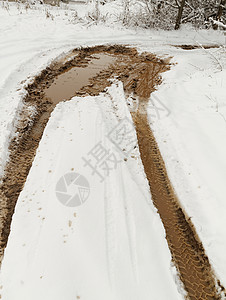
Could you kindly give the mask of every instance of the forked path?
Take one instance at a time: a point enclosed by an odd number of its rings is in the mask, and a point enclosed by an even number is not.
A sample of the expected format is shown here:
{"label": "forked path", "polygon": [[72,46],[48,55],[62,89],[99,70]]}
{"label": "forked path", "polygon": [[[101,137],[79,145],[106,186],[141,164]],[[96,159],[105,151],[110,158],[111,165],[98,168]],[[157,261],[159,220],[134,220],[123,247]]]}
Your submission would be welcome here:
{"label": "forked path", "polygon": [[[135,49],[118,46],[100,46],[96,47],[74,50],[66,59],[54,63],[35,78],[34,82],[26,88],[28,93],[24,101],[24,109],[21,113],[21,117],[17,127],[18,135],[10,144],[10,159],[5,169],[5,174],[0,187],[0,204],[1,208],[0,223],[0,257],[2,257],[9,236],[12,217],[17,200],[26,180],[44,130],[51,113],[57,104],[61,101],[70,99],[74,96],[97,95],[110,85],[109,79],[115,77],[123,82],[126,95],[131,93],[139,102],[138,111],[131,114],[133,119],[137,134],[141,157],[150,187],[152,197],[165,228],[166,236],[172,258],[189,299],[221,299],[224,289],[214,274],[201,242],[198,237],[193,225],[182,209],[169,180],[163,159],[148,122],[146,106],[150,95],[154,90],[156,85],[161,83],[161,73],[169,69],[169,64],[151,54],[144,53],[140,55]],[[36,109],[36,114],[31,117],[29,108],[32,104]]]}

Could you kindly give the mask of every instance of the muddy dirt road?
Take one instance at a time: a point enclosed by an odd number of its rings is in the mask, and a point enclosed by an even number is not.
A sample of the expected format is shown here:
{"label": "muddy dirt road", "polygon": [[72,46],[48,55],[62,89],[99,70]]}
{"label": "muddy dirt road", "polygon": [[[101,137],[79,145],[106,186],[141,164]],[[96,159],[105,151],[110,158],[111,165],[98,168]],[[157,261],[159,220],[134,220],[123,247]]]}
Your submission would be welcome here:
{"label": "muddy dirt road", "polygon": [[[37,148],[51,113],[59,101],[70,100],[74,96],[97,95],[110,85],[109,79],[117,78],[123,82],[126,94],[132,93],[139,100],[139,107],[136,113],[131,113],[136,128],[141,157],[149,183],[154,203],[159,213],[165,228],[166,236],[172,258],[189,299],[220,299],[220,292],[224,291],[212,270],[208,258],[191,222],[182,209],[168,177],[164,162],[148,122],[147,117],[146,105],[151,93],[161,81],[161,73],[169,69],[169,62],[159,59],[152,54],[144,53],[140,55],[135,49],[118,46],[100,46],[95,48],[76,49],[65,58],[55,62],[41,73],[27,89],[28,94],[24,100],[24,109],[21,114],[17,130],[19,135],[10,143],[10,158],[5,170],[5,175],[0,186],[0,204],[1,208],[0,223],[0,256],[3,257],[3,252],[7,244],[13,212],[19,195],[22,190],[36,153]],[[29,108],[32,104],[36,109],[36,114],[31,117]]]}

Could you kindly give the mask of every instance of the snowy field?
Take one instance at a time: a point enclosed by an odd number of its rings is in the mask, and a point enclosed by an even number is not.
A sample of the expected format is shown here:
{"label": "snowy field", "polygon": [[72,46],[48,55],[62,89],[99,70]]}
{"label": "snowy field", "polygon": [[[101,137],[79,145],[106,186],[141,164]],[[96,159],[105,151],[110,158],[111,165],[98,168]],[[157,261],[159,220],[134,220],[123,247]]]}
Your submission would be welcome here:
{"label": "snowy field", "polygon": [[[161,299],[182,299],[178,292],[174,280],[173,271],[170,267],[170,255],[164,236],[164,229],[157,214],[150,201],[149,189],[145,177],[139,156],[135,154],[137,159],[130,158],[126,163],[118,154],[117,161],[122,160],[102,183],[99,175],[91,176],[91,170],[84,166],[83,158],[88,158],[88,152],[100,142],[103,147],[114,153],[113,145],[106,136],[117,123],[117,119],[114,112],[113,106],[118,106],[118,115],[120,119],[130,116],[124,99],[122,87],[113,86],[109,91],[109,95],[100,95],[99,97],[75,98],[69,102],[58,105],[51,118],[46,129],[35,160],[25,187],[20,196],[13,221],[14,230],[11,234],[2,269],[3,293],[3,299],[56,299],[75,299],[79,297],[83,299],[149,299],[151,294]],[[85,203],[79,208],[64,206],[56,197],[55,190],[56,184],[62,176],[73,173],[78,172],[88,180],[91,193]],[[59,184],[58,191],[63,190]]]}
{"label": "snowy field", "polygon": [[[142,165],[138,153],[126,161],[122,161],[103,183],[85,167],[82,158],[100,141],[113,152],[112,145],[106,137],[109,131],[116,123],[114,110],[117,105],[119,118],[130,117],[124,98],[121,85],[112,85],[107,94],[85,99],[75,98],[69,102],[59,104],[52,115],[43,136],[34,162],[23,191],[19,198],[12,224],[12,228],[1,271],[2,300],[71,299],[139,299],[183,299],[175,274],[160,218],[153,207]],[[148,51],[166,57],[171,57],[175,65],[163,75],[163,83],[150,99],[162,110],[154,110],[151,103],[149,113],[150,123],[160,147],[172,183],[179,198],[187,213],[192,219],[212,265],[222,284],[226,287],[226,238],[226,201],[225,177],[226,173],[226,80],[225,49],[200,49],[187,51],[171,46],[182,44],[216,44],[225,45],[225,38],[222,33],[211,31],[196,31],[186,27],[177,32],[123,29],[115,25],[114,18],[110,19],[108,26],[91,24],[86,19],[85,6],[73,4],[72,11],[67,8],[53,8],[39,5],[36,9],[26,9],[24,5],[7,4],[0,2],[0,172],[2,176],[7,156],[8,141],[13,134],[18,111],[22,105],[21,100],[25,93],[24,86],[55,58],[75,47],[105,44],[122,44],[134,46],[140,51]],[[86,202],[76,209],[64,206],[56,198],[55,189],[57,181],[72,170],[86,175],[90,186],[90,194]],[[78,10],[78,17],[73,17]]]}

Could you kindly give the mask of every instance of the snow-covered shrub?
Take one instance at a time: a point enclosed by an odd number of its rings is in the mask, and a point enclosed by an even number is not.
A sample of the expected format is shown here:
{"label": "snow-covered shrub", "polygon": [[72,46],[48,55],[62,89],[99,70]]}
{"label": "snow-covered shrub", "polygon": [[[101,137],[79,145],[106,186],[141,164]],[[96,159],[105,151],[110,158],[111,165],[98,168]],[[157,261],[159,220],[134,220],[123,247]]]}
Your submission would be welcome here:
{"label": "snow-covered shrub", "polygon": [[[139,1],[131,0],[122,0],[124,5],[124,12],[119,17],[120,21],[121,19],[125,25],[130,26],[137,26],[147,28],[172,29],[174,28],[181,2],[178,0],[137,0]],[[181,21],[182,24],[190,23],[197,28],[205,28],[212,27],[211,18],[216,19],[218,14],[219,6],[220,5],[219,1],[225,1],[223,0],[210,0],[206,1],[200,0],[186,0],[185,5],[183,9]],[[223,7],[223,12],[220,18],[221,23],[224,24],[226,23],[226,7]]]}
{"label": "snow-covered shrub", "polygon": [[[172,29],[175,21],[177,9],[171,6],[169,10],[169,3],[166,1],[152,0],[154,1],[146,0],[134,1],[124,0],[124,11],[119,17],[119,19],[123,20],[123,24],[130,26],[136,26],[146,28]],[[129,6],[128,4],[129,1]]]}

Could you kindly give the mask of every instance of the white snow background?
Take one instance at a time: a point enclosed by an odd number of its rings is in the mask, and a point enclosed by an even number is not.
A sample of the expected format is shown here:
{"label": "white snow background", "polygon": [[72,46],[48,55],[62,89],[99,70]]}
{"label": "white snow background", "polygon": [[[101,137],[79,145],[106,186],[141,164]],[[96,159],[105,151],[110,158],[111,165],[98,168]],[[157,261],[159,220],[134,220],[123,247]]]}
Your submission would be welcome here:
{"label": "white snow background", "polygon": [[[51,116],[26,183],[17,203],[8,244],[1,270],[2,300],[71,299],[138,299],[183,299],[182,292],[175,278],[175,271],[170,265],[171,258],[160,219],[153,206],[138,152],[126,162],[122,161],[103,183],[85,168],[82,159],[95,144],[102,141],[106,147],[113,147],[106,136],[110,129],[117,123],[112,104],[117,103],[119,118],[129,117],[129,113],[120,83],[115,83],[108,92],[97,97],[75,98],[68,102],[59,104]],[[74,4],[69,8],[63,7],[36,6],[32,9],[26,9],[25,5],[12,3],[4,4],[1,0],[0,5],[0,173],[2,174],[8,155],[7,149],[10,138],[14,133],[15,124],[25,91],[24,86],[54,59],[76,47],[104,44],[123,44],[137,47],[138,51],[148,51],[164,57],[173,57],[171,70],[163,74],[163,82],[150,99],[158,104],[164,103],[165,109],[157,115],[150,104],[150,122],[168,170],[169,176],[179,198],[187,213],[191,217],[215,271],[224,286],[226,286],[226,233],[226,187],[225,183],[226,167],[226,96],[225,49],[200,49],[187,51],[171,46],[181,44],[225,44],[223,33],[211,31],[198,31],[185,27],[176,32],[169,32],[120,28],[111,17],[108,25],[89,25],[86,20],[87,6]],[[63,206],[56,198],[55,187],[59,178],[73,169],[85,175],[91,185],[90,196],[83,205],[75,209]],[[45,18],[47,9],[53,17]],[[78,11],[79,21],[72,16]],[[114,17],[115,5],[111,10]]]}

